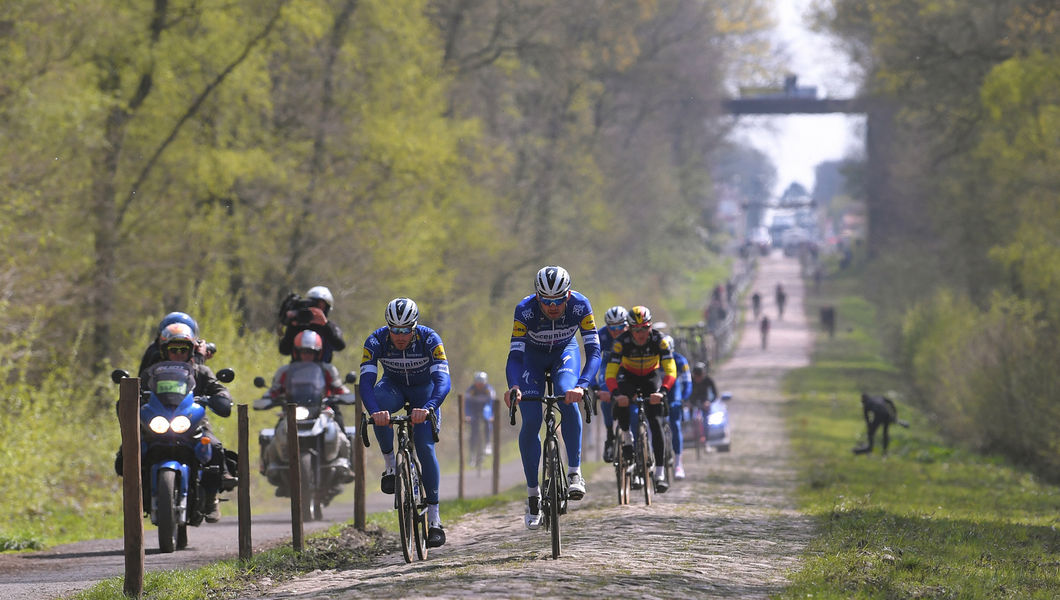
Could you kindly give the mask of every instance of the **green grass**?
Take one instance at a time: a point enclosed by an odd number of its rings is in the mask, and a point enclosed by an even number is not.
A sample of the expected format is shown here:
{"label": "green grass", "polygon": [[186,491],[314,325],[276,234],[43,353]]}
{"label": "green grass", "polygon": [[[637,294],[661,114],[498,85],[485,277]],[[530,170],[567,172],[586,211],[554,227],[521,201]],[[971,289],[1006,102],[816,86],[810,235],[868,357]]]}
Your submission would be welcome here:
{"label": "green grass", "polygon": [[[801,510],[816,518],[819,531],[805,555],[803,569],[791,575],[793,583],[780,598],[1055,598],[1060,596],[1060,534],[1056,530],[1060,508],[1060,491],[999,460],[946,446],[925,419],[901,399],[903,390],[900,373],[883,358],[873,330],[874,316],[870,306],[841,282],[823,289],[824,298],[810,298],[806,310],[815,319],[820,303],[836,304],[840,323],[835,340],[819,336],[812,366],[791,373],[786,382],[789,425],[803,482],[798,495]],[[850,450],[865,439],[865,426],[861,417],[860,392],[897,392],[900,417],[911,421],[911,429],[892,427],[890,453],[885,458],[878,449],[873,455],[855,456]]]}

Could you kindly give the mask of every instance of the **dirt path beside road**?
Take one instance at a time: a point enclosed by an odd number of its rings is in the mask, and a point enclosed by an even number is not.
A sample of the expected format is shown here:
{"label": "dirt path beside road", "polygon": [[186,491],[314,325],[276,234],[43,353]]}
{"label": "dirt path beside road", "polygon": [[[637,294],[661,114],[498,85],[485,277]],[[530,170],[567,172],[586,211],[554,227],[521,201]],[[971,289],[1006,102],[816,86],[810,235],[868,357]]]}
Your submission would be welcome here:
{"label": "dirt path beside road", "polygon": [[[790,453],[781,411],[780,379],[787,371],[807,364],[811,338],[802,308],[803,290],[796,261],[778,256],[762,259],[755,288],[762,294],[764,311],[772,321],[768,350],[761,350],[757,323],[746,323],[735,355],[715,374],[719,389],[735,394],[729,410],[734,434],[730,454],[708,454],[697,461],[693,452],[686,453],[685,466],[689,477],[646,508],[639,494],[628,507],[616,506],[612,469],[600,469],[589,483],[589,495],[562,518],[563,557],[551,561],[549,533],[524,530],[522,502],[478,512],[447,528],[448,545],[432,551],[429,561],[405,564],[399,551],[380,558],[364,569],[312,573],[253,598],[278,598],[449,597],[483,598],[544,597],[763,598],[784,588],[786,573],[799,567],[798,557],[813,534],[812,521],[795,510],[791,495],[798,480],[787,458]],[[778,318],[772,290],[779,281],[788,292],[784,319]]]}

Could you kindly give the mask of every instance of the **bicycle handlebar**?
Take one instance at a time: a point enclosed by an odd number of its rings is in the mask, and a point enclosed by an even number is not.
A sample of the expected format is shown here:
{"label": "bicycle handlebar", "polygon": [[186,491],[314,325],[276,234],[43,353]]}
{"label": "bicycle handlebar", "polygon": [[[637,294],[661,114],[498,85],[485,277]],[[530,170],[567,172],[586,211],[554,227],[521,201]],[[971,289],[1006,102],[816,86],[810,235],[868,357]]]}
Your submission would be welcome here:
{"label": "bicycle handlebar", "polygon": [[[582,406],[585,413],[585,423],[591,423],[592,414],[598,414],[597,404],[595,401],[595,395],[592,395],[592,390],[588,388],[583,388]],[[536,401],[545,401],[550,400],[557,402],[565,399],[565,396],[543,396],[541,397],[521,397],[519,401],[525,401],[529,400]],[[516,424],[516,403],[512,398],[509,389],[509,399],[510,403],[509,410],[509,420],[511,427]]]}
{"label": "bicycle handlebar", "polygon": [[[434,443],[439,443],[439,430],[436,410],[432,408],[428,410],[428,420],[431,424],[432,439]],[[361,426],[362,440],[366,448],[371,446],[370,445],[367,433],[368,420],[366,412],[362,412],[362,421]],[[412,423],[411,414],[405,414],[391,413],[390,420],[390,424],[405,422]]]}

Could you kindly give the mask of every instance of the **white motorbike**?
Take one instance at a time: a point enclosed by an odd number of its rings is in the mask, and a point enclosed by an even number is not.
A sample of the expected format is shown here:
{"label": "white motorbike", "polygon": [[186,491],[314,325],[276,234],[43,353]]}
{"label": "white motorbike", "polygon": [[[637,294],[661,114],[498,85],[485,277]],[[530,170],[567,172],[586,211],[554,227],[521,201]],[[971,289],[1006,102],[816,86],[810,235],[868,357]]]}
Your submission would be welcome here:
{"label": "white motorbike", "polygon": [[[323,507],[342,491],[342,485],[353,482],[351,438],[356,434],[355,427],[341,428],[335,418],[335,407],[342,404],[351,405],[356,401],[353,393],[327,396],[324,369],[316,362],[293,362],[287,368],[283,397],[273,398],[267,395],[254,402],[254,410],[265,410],[291,403],[295,403],[299,443],[299,460],[303,521],[321,520]],[[261,450],[261,471],[276,488],[276,496],[290,497],[287,422],[281,409],[278,424],[273,428],[262,429],[259,434]],[[266,387],[263,377],[256,377],[253,384],[260,388]],[[346,376],[347,383],[355,383],[356,377],[351,373]]]}

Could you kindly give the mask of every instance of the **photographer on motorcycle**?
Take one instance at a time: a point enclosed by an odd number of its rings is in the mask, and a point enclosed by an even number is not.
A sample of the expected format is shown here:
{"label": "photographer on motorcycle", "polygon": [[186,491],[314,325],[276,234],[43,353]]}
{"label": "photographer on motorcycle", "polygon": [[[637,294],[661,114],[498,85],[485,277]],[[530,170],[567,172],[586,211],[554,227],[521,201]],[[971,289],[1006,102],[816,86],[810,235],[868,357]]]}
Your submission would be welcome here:
{"label": "photographer on motorcycle", "polygon": [[[228,390],[216,377],[210,368],[193,360],[193,351],[197,338],[192,328],[181,321],[165,326],[159,336],[160,362],[150,366],[140,374],[140,378],[145,382],[144,389],[151,389],[151,380],[156,370],[162,367],[165,361],[182,362],[191,363],[195,374],[195,396],[205,398],[210,409],[222,418],[231,415],[232,399]],[[210,523],[217,522],[220,517],[218,493],[222,488],[226,491],[234,488],[237,479],[228,472],[225,456],[225,451],[219,439],[213,431],[208,420],[204,418],[201,425],[202,435],[211,440],[212,451],[209,466],[219,467],[220,481],[212,482],[204,481],[204,487],[208,493],[205,520]]]}
{"label": "photographer on motorcycle", "polygon": [[286,300],[282,308],[281,321],[285,327],[284,333],[279,342],[279,353],[292,356],[291,362],[298,361],[298,356],[294,353],[295,345],[295,337],[303,330],[311,330],[319,334],[323,341],[321,360],[325,363],[331,363],[333,352],[345,349],[346,345],[341,329],[333,321],[329,320],[328,315],[333,305],[333,296],[329,289],[323,286],[315,286],[309,289],[304,299],[300,299],[293,295]]}

